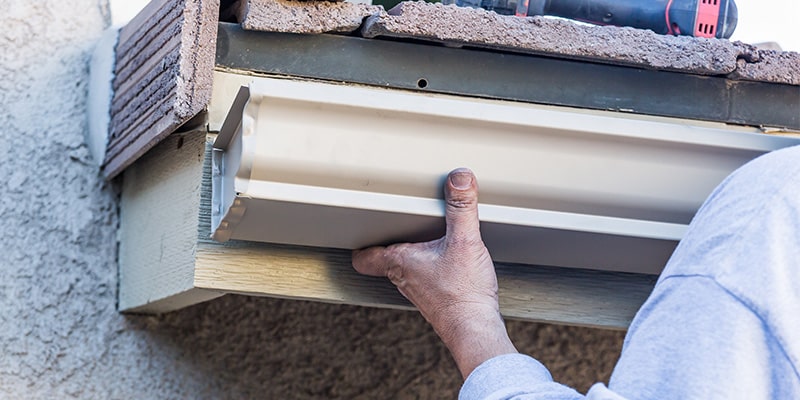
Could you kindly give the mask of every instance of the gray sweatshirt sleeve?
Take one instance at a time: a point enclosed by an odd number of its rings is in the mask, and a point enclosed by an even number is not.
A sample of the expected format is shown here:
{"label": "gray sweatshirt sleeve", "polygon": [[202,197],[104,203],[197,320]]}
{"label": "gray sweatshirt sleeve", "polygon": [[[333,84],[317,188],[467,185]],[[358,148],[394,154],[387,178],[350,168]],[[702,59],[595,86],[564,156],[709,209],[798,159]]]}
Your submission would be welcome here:
{"label": "gray sweatshirt sleeve", "polygon": [[459,396],[460,400],[495,400],[504,399],[527,400],[569,400],[576,399],[599,400],[625,400],[611,391],[602,384],[595,384],[585,397],[573,389],[553,381],[550,373],[541,363],[529,356],[520,354],[508,354],[495,357],[483,363],[471,373],[463,385]]}
{"label": "gray sweatshirt sleeve", "polygon": [[554,382],[549,371],[538,361],[531,357],[520,354],[507,354],[492,358],[478,366],[468,377],[462,387],[459,398],[463,400],[504,399],[581,399],[584,397],[574,390],[565,386]]}
{"label": "gray sweatshirt sleeve", "polygon": [[784,340],[772,329],[740,299],[709,278],[700,276],[674,276],[662,281],[637,316],[628,334],[621,358],[614,371],[609,387],[596,383],[585,396],[565,386],[554,382],[546,368],[535,359],[521,354],[512,354],[495,357],[481,364],[466,380],[459,395],[461,399],[504,399],[529,400],[572,399],[603,400],[636,399],[800,399],[800,383],[793,361],[783,345]]}

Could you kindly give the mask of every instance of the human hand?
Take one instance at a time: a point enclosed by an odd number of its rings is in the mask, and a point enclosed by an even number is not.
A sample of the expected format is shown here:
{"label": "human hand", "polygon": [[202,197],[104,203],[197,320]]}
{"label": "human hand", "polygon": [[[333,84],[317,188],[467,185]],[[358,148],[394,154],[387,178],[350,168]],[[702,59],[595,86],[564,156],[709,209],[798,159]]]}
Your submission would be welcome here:
{"label": "human hand", "polygon": [[377,246],[353,252],[353,266],[358,272],[366,275],[387,277],[397,286],[399,291],[416,306],[450,350],[464,378],[482,362],[498,355],[517,352],[508,337],[502,318],[499,313],[497,281],[493,263],[480,235],[477,204],[478,200],[477,180],[470,170],[462,168],[451,171],[445,185],[446,214],[446,235],[439,239],[422,243],[404,243],[387,246]]}

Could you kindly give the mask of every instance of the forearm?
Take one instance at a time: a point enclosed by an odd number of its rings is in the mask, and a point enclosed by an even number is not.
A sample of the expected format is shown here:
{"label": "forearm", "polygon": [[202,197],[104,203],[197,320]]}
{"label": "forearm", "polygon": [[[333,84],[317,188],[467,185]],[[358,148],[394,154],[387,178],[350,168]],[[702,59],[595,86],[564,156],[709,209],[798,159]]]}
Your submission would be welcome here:
{"label": "forearm", "polygon": [[450,351],[464,379],[480,364],[494,357],[505,354],[517,353],[516,349],[509,338],[502,318],[498,311],[490,309],[472,312],[460,318],[453,318],[452,322],[434,324],[434,328]]}

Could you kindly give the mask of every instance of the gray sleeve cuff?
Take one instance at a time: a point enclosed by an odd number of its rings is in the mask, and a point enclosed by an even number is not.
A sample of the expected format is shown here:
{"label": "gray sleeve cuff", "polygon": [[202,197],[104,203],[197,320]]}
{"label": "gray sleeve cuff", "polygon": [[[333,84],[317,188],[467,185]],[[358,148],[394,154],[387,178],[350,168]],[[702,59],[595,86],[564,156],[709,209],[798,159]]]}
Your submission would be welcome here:
{"label": "gray sleeve cuff", "polygon": [[459,396],[461,400],[528,398],[544,399],[557,398],[563,399],[584,398],[580,394],[565,386],[553,382],[551,374],[540,362],[531,357],[521,354],[508,354],[495,357],[480,364],[467,378],[461,389]]}

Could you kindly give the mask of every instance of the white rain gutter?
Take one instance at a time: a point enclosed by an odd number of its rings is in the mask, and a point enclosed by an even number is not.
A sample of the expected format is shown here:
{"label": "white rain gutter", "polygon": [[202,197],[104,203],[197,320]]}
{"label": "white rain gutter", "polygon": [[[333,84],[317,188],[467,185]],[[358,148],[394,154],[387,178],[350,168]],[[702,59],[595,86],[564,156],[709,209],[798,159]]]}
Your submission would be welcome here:
{"label": "white rain gutter", "polygon": [[542,106],[511,102],[426,94],[314,82],[259,78],[239,93],[215,143],[212,223],[213,239],[220,241],[234,239],[353,249],[376,244],[436,238],[443,233],[442,182],[448,171],[461,166],[470,167],[479,178],[482,235],[495,261],[648,273],[659,273],[702,201],[722,179],[737,167],[765,152],[800,143],[797,139],[750,133],[748,129],[711,123]]}

